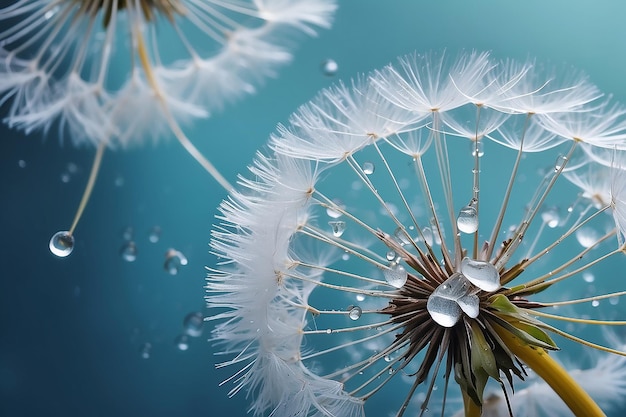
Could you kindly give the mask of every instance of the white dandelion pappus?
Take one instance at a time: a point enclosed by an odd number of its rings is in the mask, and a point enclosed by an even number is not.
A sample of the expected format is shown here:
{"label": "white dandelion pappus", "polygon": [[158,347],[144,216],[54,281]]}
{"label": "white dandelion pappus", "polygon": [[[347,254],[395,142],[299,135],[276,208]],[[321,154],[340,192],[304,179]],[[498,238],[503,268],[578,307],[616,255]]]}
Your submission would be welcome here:
{"label": "white dandelion pappus", "polygon": [[[584,154],[576,141],[557,138],[531,122],[538,114],[500,110],[475,101],[457,89],[456,98],[447,80],[469,68],[478,79],[452,83],[469,91],[483,90],[498,77],[498,85],[525,85],[523,77],[540,78],[528,64],[526,72],[500,71],[487,54],[469,53],[444,65],[435,53],[433,60],[400,59],[401,71],[391,67],[323,91],[297,111],[271,138],[268,151],[258,154],[247,177],[240,177],[239,187],[220,207],[219,223],[212,232],[211,251],[221,259],[207,279],[207,301],[215,326],[212,339],[225,359],[218,367],[234,368],[231,395],[246,391],[254,415],[347,417],[369,415],[422,415],[428,410],[446,415],[457,409],[449,405],[460,392],[466,416],[477,417],[489,406],[485,389],[490,379],[509,391],[516,380],[527,378],[526,366],[535,371],[577,416],[602,416],[602,410],[568,372],[547,353],[558,348],[549,333],[557,334],[587,346],[624,356],[624,352],[589,342],[546,323],[542,319],[599,324],[626,324],[554,315],[544,308],[589,302],[591,298],[560,301],[561,283],[625,252],[621,244],[616,249],[611,238],[622,231],[602,224],[600,214],[621,203],[619,198],[579,207],[576,190],[562,178],[570,160]],[[569,243],[582,228],[593,227],[599,234],[574,254]],[[555,109],[564,97],[538,90],[542,106]],[[583,85],[583,102],[592,87],[573,79],[565,100],[571,104],[577,87]],[[557,162],[549,170],[534,177],[534,165],[546,159]],[[553,205],[572,204],[572,212],[562,217]],[[419,98],[437,96],[443,112]],[[625,291],[592,296],[596,300],[624,295]],[[497,131],[506,132],[507,138],[491,140]],[[464,122],[474,119],[476,135]],[[484,94],[494,103],[500,100],[494,93]],[[514,81],[501,77],[514,72]],[[499,89],[504,97],[513,89]],[[592,101],[587,110],[598,111]]]}
{"label": "white dandelion pappus", "polygon": [[329,27],[336,5],[334,0],[86,0],[17,0],[11,5],[0,7],[0,22],[10,24],[0,32],[0,102],[9,108],[4,120],[10,126],[30,133],[36,130],[48,131],[54,126],[58,126],[61,140],[69,139],[75,146],[92,145],[98,148],[86,189],[70,229],[54,236],[50,243],[51,250],[57,255],[68,256],[73,246],[73,232],[92,190],[105,147],[124,148],[140,144],[147,138],[155,141],[171,133],[185,149],[227,191],[232,187],[209,160],[203,156],[184,133],[180,125],[205,116],[244,95],[254,93],[267,77],[276,76],[278,67],[290,61],[294,35],[300,31],[313,36],[317,27]]}

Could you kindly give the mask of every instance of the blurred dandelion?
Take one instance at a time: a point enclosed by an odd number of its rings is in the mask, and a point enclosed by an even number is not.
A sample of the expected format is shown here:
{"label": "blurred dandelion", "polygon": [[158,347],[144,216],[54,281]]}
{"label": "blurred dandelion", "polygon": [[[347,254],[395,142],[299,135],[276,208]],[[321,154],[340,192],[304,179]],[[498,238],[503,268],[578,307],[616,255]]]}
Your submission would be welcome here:
{"label": "blurred dandelion", "polygon": [[[214,323],[213,338],[225,358],[217,367],[233,367],[231,396],[247,390],[254,415],[291,416],[321,416],[404,415],[423,415],[426,411],[455,412],[462,401],[465,416],[479,416],[488,406],[487,383],[499,385],[509,414],[514,406],[506,393],[532,369],[577,416],[600,416],[604,413],[572,376],[547,353],[558,348],[550,334],[622,356],[623,352],[593,343],[561,329],[561,324],[625,325],[623,321],[576,318],[562,313],[573,306],[621,297],[626,291],[602,292],[580,299],[566,283],[603,263],[622,262],[625,209],[624,172],[616,162],[608,169],[604,183],[589,175],[599,164],[588,152],[611,153],[618,162],[626,145],[626,123],[622,107],[605,104],[598,89],[582,75],[570,69],[562,81],[534,62],[495,61],[485,53],[471,52],[452,60],[444,54],[413,55],[368,76],[324,90],[301,108],[270,138],[270,151],[258,155],[240,185],[220,207],[219,225],[213,229],[211,247],[222,262],[208,274],[207,299]],[[596,230],[581,248],[575,239],[578,230]]]}
{"label": "blurred dandelion", "polygon": [[140,143],[147,138],[157,139],[172,133],[189,153],[227,190],[231,185],[185,136],[180,124],[209,114],[243,95],[253,93],[266,77],[275,76],[277,67],[288,62],[295,31],[313,35],[315,27],[328,27],[336,6],[334,0],[51,0],[18,0],[9,5],[0,7],[0,20],[6,28],[0,32],[0,103],[9,106],[5,121],[10,126],[30,133],[35,130],[49,131],[53,126],[58,126],[62,140],[67,137],[75,146],[94,145],[97,150],[90,177],[76,216],[69,230],[55,234],[50,243],[51,251],[60,256],[68,256],[73,246],[73,233],[94,184],[105,147],[123,148]]}

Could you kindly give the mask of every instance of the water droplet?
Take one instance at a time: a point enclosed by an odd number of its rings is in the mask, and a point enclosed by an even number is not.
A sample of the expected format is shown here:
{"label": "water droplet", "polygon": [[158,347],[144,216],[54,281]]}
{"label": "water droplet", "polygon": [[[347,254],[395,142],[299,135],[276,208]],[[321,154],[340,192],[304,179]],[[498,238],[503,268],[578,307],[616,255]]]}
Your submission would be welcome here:
{"label": "water droplet", "polygon": [[554,167],[555,172],[557,172],[563,169],[568,160],[566,156],[562,155],[559,155],[556,159]]}
{"label": "water droplet", "polygon": [[337,73],[338,69],[338,65],[336,61],[332,59],[328,58],[330,59],[326,59],[321,63],[320,67],[322,71],[323,74],[327,76],[333,76]]}
{"label": "water droplet", "polygon": [[384,361],[387,362],[391,362],[392,358],[388,355],[385,355],[384,357]]}
{"label": "water droplet", "polygon": [[345,231],[346,227],[346,223],[343,221],[329,221],[328,223],[331,227],[333,236],[337,237],[341,237]]}
{"label": "water droplet", "polygon": [[406,230],[402,227],[397,227],[394,232],[394,235],[398,243],[402,246],[408,245],[412,243],[411,242],[410,238],[407,234]]}
{"label": "water droplet", "polygon": [[554,228],[558,226],[560,221],[560,217],[558,208],[552,206],[550,207],[546,207],[541,213],[541,217],[543,222],[550,228]]}
{"label": "water droplet", "polygon": [[590,283],[594,282],[595,278],[593,274],[591,272],[587,271],[582,274],[582,276],[583,280],[588,283]]}
{"label": "water droplet", "polygon": [[124,260],[128,262],[133,262],[136,260],[137,256],[137,249],[136,244],[132,241],[128,241],[124,243],[120,249],[120,254],[123,260]]}
{"label": "water droplet", "polygon": [[375,169],[375,167],[373,163],[369,161],[365,162],[364,162],[362,166],[363,171],[366,175],[370,175],[374,173]]}
{"label": "water droplet", "polygon": [[165,258],[164,267],[165,271],[172,275],[176,275],[181,267],[187,265],[188,261],[186,257],[179,251],[169,248],[166,253]]}
{"label": "water droplet", "polygon": [[396,288],[402,288],[406,282],[408,277],[408,274],[404,267],[397,263],[393,262],[389,265],[389,269],[384,269],[383,272],[386,281],[392,286]]}
{"label": "water droplet", "polygon": [[500,276],[495,266],[488,262],[476,260],[465,257],[461,262],[461,273],[473,284],[477,287],[485,291],[491,292],[495,291],[501,287],[500,282]]}
{"label": "water droplet", "polygon": [[350,257],[349,253],[345,252],[342,255],[342,260],[347,261],[351,258]]}
{"label": "water droplet", "polygon": [[480,141],[471,141],[470,143],[470,147],[471,155],[480,157],[484,156],[484,149],[483,142],[479,140]]}
{"label": "water droplet", "polygon": [[18,160],[18,166],[21,168],[25,168],[26,166],[26,161],[22,159]]}
{"label": "water droplet", "polygon": [[365,296],[362,294],[357,294],[356,296],[356,300],[360,302],[364,301],[365,300]]}
{"label": "water droplet", "polygon": [[151,351],[152,347],[151,343],[147,342],[140,347],[139,352],[141,358],[145,359],[149,359],[151,355]]}
{"label": "water droplet", "polygon": [[198,337],[202,334],[203,330],[204,318],[202,312],[191,312],[184,317],[183,324],[184,333],[192,337]]}
{"label": "water droplet", "polygon": [[591,304],[593,308],[594,307],[598,307],[600,303],[600,301],[598,300],[592,300]]}
{"label": "water droplet", "polygon": [[[429,297],[427,303],[427,309],[433,320],[442,326],[447,327],[453,327],[458,321],[462,314],[462,309],[458,301],[467,295],[471,287],[468,281],[459,273],[454,274],[438,287],[433,292]],[[468,299],[464,299],[464,304],[468,305],[468,311],[472,312],[471,306],[472,300]]]}
{"label": "water droplet", "polygon": [[459,214],[457,218],[457,226],[460,231],[464,233],[470,234],[476,232],[479,224],[478,215],[476,208],[476,203],[473,198],[469,205],[467,205],[460,209]]}
{"label": "water droplet", "polygon": [[582,247],[587,248],[591,247],[599,241],[600,237],[598,233],[594,228],[588,227],[583,227],[576,231],[575,235],[578,242]]}
{"label": "water droplet", "polygon": [[434,243],[434,238],[432,229],[429,227],[424,227],[422,230],[422,234],[425,242],[427,245],[432,247]]}
{"label": "water droplet", "polygon": [[59,231],[52,236],[49,243],[49,248],[52,253],[53,254],[58,257],[66,257],[72,253],[74,246],[74,239],[72,234],[68,231]]}
{"label": "water droplet", "polygon": [[332,329],[328,328],[327,330],[326,328],[326,334],[331,334],[332,333]]}
{"label": "water droplet", "polygon": [[395,251],[391,250],[386,253],[386,259],[389,261],[394,261],[396,259],[397,255]]}
{"label": "water droplet", "polygon": [[189,349],[189,339],[187,335],[186,334],[182,334],[178,336],[177,336],[175,340],[174,341],[175,346],[181,351],[185,351]]}
{"label": "water droplet", "polygon": [[619,302],[619,297],[617,296],[613,296],[609,298],[609,303],[612,305],[617,305]]}
{"label": "water droplet", "polygon": [[70,179],[71,179],[71,175],[69,173],[65,172],[63,173],[62,173],[60,177],[62,182],[65,183],[69,183]]}
{"label": "water droplet", "polygon": [[123,239],[129,241],[133,239],[134,230],[133,230],[132,226],[128,226],[123,230],[122,237]]}
{"label": "water droplet", "polygon": [[352,320],[357,320],[361,317],[362,313],[362,309],[358,306],[351,306],[348,308],[349,314],[349,318]]}
{"label": "water droplet", "polygon": [[476,294],[468,294],[458,298],[457,302],[465,314],[469,317],[474,318],[478,317],[479,311],[479,306],[480,300]]}
{"label": "water droplet", "polygon": [[335,219],[340,217],[344,214],[338,209],[344,209],[345,207],[343,203],[339,200],[336,199],[332,201],[336,207],[328,207],[326,208],[326,212],[328,216]]}
{"label": "water droplet", "polygon": [[161,228],[158,226],[153,226],[150,231],[148,237],[149,241],[152,243],[156,243],[159,241],[161,233]]}

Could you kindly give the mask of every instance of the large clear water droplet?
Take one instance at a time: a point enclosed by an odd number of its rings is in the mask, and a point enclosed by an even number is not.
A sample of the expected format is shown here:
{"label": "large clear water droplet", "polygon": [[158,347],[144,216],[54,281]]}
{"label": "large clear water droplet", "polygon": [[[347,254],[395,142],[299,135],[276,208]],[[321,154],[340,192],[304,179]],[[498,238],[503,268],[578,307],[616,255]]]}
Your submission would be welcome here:
{"label": "large clear water droplet", "polygon": [[500,282],[500,276],[495,266],[488,262],[471,259],[467,257],[461,261],[461,273],[473,284],[482,290],[490,292],[495,291],[501,287]]}
{"label": "large clear water droplet", "polygon": [[554,167],[555,172],[557,172],[563,169],[568,160],[566,156],[562,155],[559,155],[556,159]]}
{"label": "large clear water droplet", "polygon": [[61,257],[66,257],[71,254],[74,248],[74,239],[72,234],[68,231],[59,231],[52,236],[49,243],[49,248],[52,253],[56,256]]}
{"label": "large clear water droplet", "polygon": [[362,313],[362,309],[358,306],[351,306],[349,307],[348,308],[349,314],[348,314],[350,319],[355,321],[359,319],[361,317]]}
{"label": "large clear water droplet", "polygon": [[473,198],[469,205],[467,205],[460,209],[457,219],[457,226],[460,231],[468,234],[475,233],[478,229],[479,222],[478,219],[478,215],[476,207],[476,203]]}
{"label": "large clear water droplet", "polygon": [[362,166],[363,171],[366,175],[370,175],[374,173],[375,169],[375,167],[373,163],[369,161],[365,162],[364,162]]}
{"label": "large clear water droplet", "polygon": [[408,277],[408,274],[404,267],[398,263],[392,262],[388,269],[384,269],[383,272],[385,279],[390,285],[396,288],[402,288],[406,282]]}
{"label": "large clear water droplet", "polygon": [[460,274],[455,273],[443,283],[437,287],[429,297],[427,303],[427,309],[433,320],[442,326],[447,327],[451,327],[457,323],[462,314],[462,310],[458,300],[467,295],[471,287],[470,283]]}
{"label": "large clear water droplet", "polygon": [[192,337],[198,337],[203,333],[204,318],[202,312],[191,312],[184,317],[183,325],[184,333]]}
{"label": "large clear water droplet", "polygon": [[329,221],[328,223],[331,227],[333,236],[337,237],[341,237],[345,231],[346,227],[346,223],[343,221]]}
{"label": "large clear water droplet", "polygon": [[172,275],[176,275],[181,267],[187,265],[188,261],[186,257],[181,252],[174,249],[168,249],[165,255],[165,259],[164,266],[165,271]]}
{"label": "large clear water droplet", "polygon": [[133,262],[136,260],[137,256],[137,249],[136,244],[132,241],[127,241],[120,249],[120,255],[122,259],[128,262]]}
{"label": "large clear water droplet", "polygon": [[480,302],[479,297],[475,294],[468,294],[459,298],[457,301],[460,307],[466,315],[472,318],[477,318],[480,310],[479,306]]}
{"label": "large clear water droplet", "polygon": [[336,61],[332,59],[328,58],[330,59],[326,59],[321,63],[320,67],[323,74],[327,76],[333,76],[337,73],[338,69],[338,65]]}
{"label": "large clear water droplet", "polygon": [[334,219],[341,217],[343,215],[341,211],[338,209],[342,209],[345,208],[344,204],[339,200],[334,198],[333,203],[334,203],[336,207],[331,206],[326,208],[326,212],[328,216]]}

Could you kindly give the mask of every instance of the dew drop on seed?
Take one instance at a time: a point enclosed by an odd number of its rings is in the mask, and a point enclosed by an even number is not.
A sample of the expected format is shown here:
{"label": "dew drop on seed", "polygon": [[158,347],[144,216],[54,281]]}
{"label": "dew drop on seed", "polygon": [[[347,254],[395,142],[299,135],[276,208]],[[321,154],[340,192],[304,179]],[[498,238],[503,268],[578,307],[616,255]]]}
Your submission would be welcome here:
{"label": "dew drop on seed", "polygon": [[156,243],[159,241],[161,233],[161,228],[158,226],[153,226],[150,230],[148,237],[149,241],[152,243]]}
{"label": "dew drop on seed", "polygon": [[481,141],[471,141],[470,143],[470,147],[471,155],[480,157],[484,156],[484,149],[483,142]]}
{"label": "dew drop on seed", "polygon": [[[459,275],[457,274],[448,279],[446,282],[437,287],[429,297],[427,303],[427,309],[432,319],[441,326],[447,327],[451,327],[455,325],[461,317],[462,311],[457,301],[460,297],[458,295],[458,288],[454,288],[454,282],[452,287],[448,282]],[[461,289],[460,293],[465,293],[466,290]]]}
{"label": "dew drop on seed", "polygon": [[188,261],[184,254],[179,251],[169,248],[165,255],[164,269],[171,275],[176,275],[179,271],[180,267],[187,265]]}
{"label": "dew drop on seed", "polygon": [[402,246],[408,245],[412,243],[411,242],[410,238],[407,234],[406,230],[402,227],[397,227],[394,232],[394,235],[398,243]]}
{"label": "dew drop on seed", "polygon": [[204,318],[202,312],[191,312],[184,317],[183,324],[184,334],[193,337],[198,337],[202,334],[203,330]]}
{"label": "dew drop on seed", "polygon": [[464,233],[469,234],[476,232],[478,229],[479,222],[478,219],[478,214],[475,205],[474,201],[460,209],[457,219],[457,226],[460,231]]}
{"label": "dew drop on seed", "polygon": [[600,301],[598,300],[592,300],[591,304],[593,308],[594,307],[598,307],[600,305]]}
{"label": "dew drop on seed", "polygon": [[386,253],[386,259],[389,261],[394,261],[396,259],[397,255],[395,251],[391,250]]}
{"label": "dew drop on seed", "polygon": [[341,237],[345,231],[346,227],[346,223],[343,221],[329,221],[328,223],[331,227],[333,236],[336,237]]}
{"label": "dew drop on seed", "polygon": [[457,302],[460,307],[464,313],[471,318],[476,318],[479,313],[479,304],[480,302],[478,296],[475,294],[467,294],[458,299]]}
{"label": "dew drop on seed", "polygon": [[362,166],[363,171],[366,175],[370,175],[374,173],[375,169],[375,167],[373,163],[368,161],[366,162],[364,162]]}
{"label": "dew drop on seed", "polygon": [[128,241],[124,243],[120,249],[120,255],[124,261],[129,262],[133,262],[136,260],[137,256],[137,249],[136,245],[134,241]]}
{"label": "dew drop on seed", "polygon": [[358,306],[350,306],[349,309],[349,317],[350,319],[355,321],[359,319],[361,317],[362,313],[362,309]]}
{"label": "dew drop on seed", "polygon": [[187,351],[189,348],[189,339],[187,335],[185,334],[181,334],[175,338],[174,343],[177,349],[181,351]]}
{"label": "dew drop on seed", "polygon": [[323,60],[320,66],[322,73],[326,76],[333,76],[337,73],[338,69],[338,65],[336,61],[330,58],[328,59]]}
{"label": "dew drop on seed", "polygon": [[406,282],[408,277],[408,273],[402,265],[392,262],[388,269],[384,269],[383,272],[385,279],[390,285],[396,288],[402,288]]}
{"label": "dew drop on seed", "polygon": [[52,236],[49,243],[49,248],[52,253],[53,254],[58,257],[66,257],[72,253],[74,246],[74,239],[72,234],[68,231],[59,231]]}
{"label": "dew drop on seed", "polygon": [[567,162],[567,157],[563,155],[559,155],[556,159],[554,167],[554,171],[557,172],[563,169],[565,165]]}
{"label": "dew drop on seed", "polygon": [[500,276],[494,265],[488,262],[476,260],[465,257],[461,262],[461,273],[473,284],[477,287],[485,291],[492,292],[500,288]]}

